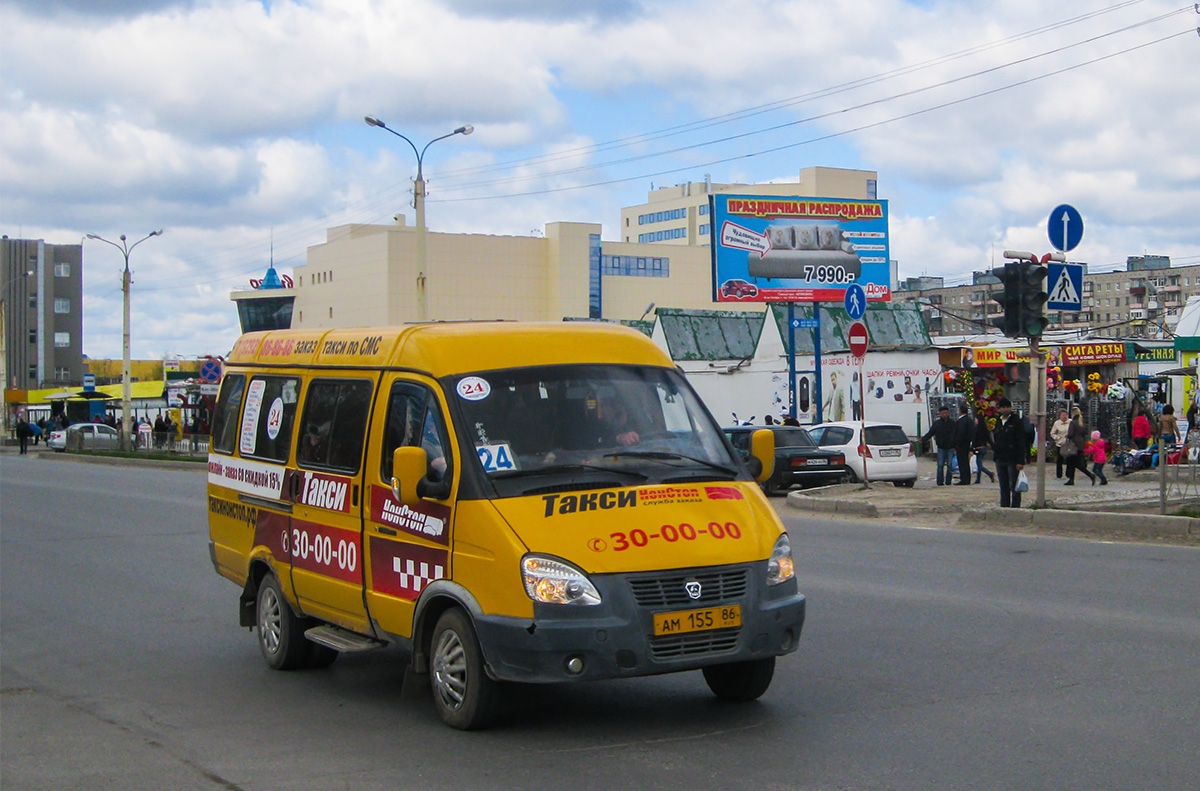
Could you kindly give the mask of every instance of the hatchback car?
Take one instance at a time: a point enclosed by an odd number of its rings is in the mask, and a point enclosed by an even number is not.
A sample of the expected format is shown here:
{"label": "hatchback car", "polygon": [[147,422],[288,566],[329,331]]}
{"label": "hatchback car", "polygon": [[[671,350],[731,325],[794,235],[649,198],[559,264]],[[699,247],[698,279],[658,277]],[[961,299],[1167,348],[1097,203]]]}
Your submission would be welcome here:
{"label": "hatchback car", "polygon": [[735,449],[744,456],[750,455],[750,438],[753,432],[762,429],[772,430],[775,440],[775,462],[773,474],[762,485],[767,494],[784,493],[793,486],[815,486],[835,484],[844,481],[847,474],[846,459],[844,452],[820,448],[806,429],[797,427],[771,425],[767,426],[742,426],[723,429]]}
{"label": "hatchback car", "polygon": [[721,287],[722,295],[728,298],[734,298],[738,299],[757,296],[758,292],[758,287],[742,279],[734,279],[724,282]]}
{"label": "hatchback car", "polygon": [[59,452],[65,451],[68,447],[86,450],[111,450],[120,449],[119,434],[116,429],[106,425],[93,423],[78,423],[70,426],[66,429],[52,431],[46,445]]}
{"label": "hatchback car", "polygon": [[820,447],[844,452],[851,480],[891,481],[898,487],[913,487],[918,477],[918,463],[910,442],[902,427],[895,424],[865,421],[865,438],[863,437],[863,424],[857,421],[825,422],[808,430]]}

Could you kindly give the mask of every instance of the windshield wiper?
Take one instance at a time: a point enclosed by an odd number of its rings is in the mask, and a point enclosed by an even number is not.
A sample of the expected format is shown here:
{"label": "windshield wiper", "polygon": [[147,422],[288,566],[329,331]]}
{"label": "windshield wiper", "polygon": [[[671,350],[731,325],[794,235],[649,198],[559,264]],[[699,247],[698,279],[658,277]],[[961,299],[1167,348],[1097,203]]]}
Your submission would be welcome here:
{"label": "windshield wiper", "polygon": [[640,472],[585,463],[571,463],[545,466],[537,468],[521,470],[509,470],[496,473],[490,476],[493,480],[544,475],[553,475],[566,472],[589,471],[599,471],[618,474],[643,480],[648,480],[649,476]]}
{"label": "windshield wiper", "polygon": [[603,454],[607,458],[611,457],[616,458],[622,457],[643,458],[662,461],[685,460],[692,461],[731,476],[736,476],[739,471],[701,458],[672,452],[654,451],[618,451],[611,453]]}

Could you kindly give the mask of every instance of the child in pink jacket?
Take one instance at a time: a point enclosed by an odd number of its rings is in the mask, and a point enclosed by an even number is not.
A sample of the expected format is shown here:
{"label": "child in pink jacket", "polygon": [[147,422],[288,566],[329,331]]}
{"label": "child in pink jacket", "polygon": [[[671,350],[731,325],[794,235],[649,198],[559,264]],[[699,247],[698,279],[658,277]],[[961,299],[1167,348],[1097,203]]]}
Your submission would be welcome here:
{"label": "child in pink jacket", "polygon": [[1094,430],[1091,434],[1091,441],[1086,444],[1084,451],[1085,455],[1091,458],[1093,463],[1092,470],[1093,474],[1099,478],[1101,485],[1107,485],[1108,481],[1103,472],[1103,469],[1107,461],[1106,442],[1101,439],[1101,434],[1099,430]]}

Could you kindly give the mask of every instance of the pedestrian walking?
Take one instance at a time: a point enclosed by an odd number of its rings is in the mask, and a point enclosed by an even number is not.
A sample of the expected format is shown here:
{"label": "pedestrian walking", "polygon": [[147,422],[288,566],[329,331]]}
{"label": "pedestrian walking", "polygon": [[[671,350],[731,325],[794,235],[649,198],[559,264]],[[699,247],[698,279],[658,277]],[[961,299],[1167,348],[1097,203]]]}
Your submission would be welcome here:
{"label": "pedestrian walking", "polygon": [[1066,486],[1071,486],[1075,484],[1075,477],[1076,469],[1080,471],[1095,485],[1096,477],[1086,469],[1086,458],[1084,454],[1088,433],[1083,421],[1082,413],[1077,406],[1072,410],[1071,419],[1068,429],[1068,437],[1065,452],[1068,458]]}
{"label": "pedestrian walking", "polygon": [[1050,438],[1056,449],[1056,479],[1062,479],[1067,458],[1064,453],[1070,421],[1069,414],[1065,408],[1059,411],[1058,418],[1051,427]]}
{"label": "pedestrian walking", "polygon": [[971,448],[974,441],[975,425],[970,416],[969,406],[964,401],[960,406],[960,415],[956,423],[956,430],[955,451],[958,464],[959,478],[958,485],[969,485],[971,481],[970,464]]}
{"label": "pedestrian walking", "polygon": [[953,474],[951,470],[951,463],[955,456],[955,451],[957,432],[956,422],[951,419],[948,406],[942,406],[939,410],[939,417],[931,426],[929,430],[922,438],[923,443],[928,441],[931,437],[934,439],[937,451],[937,465],[936,482],[938,486],[946,485],[953,482]]}
{"label": "pedestrian walking", "polygon": [[980,484],[982,474],[986,474],[991,482],[996,481],[995,474],[984,466],[984,457],[992,441],[991,435],[986,416],[981,412],[976,414],[973,444],[973,452],[975,459],[975,483]]}
{"label": "pedestrian walking", "polygon": [[996,472],[1000,489],[1000,506],[1017,508],[1021,507],[1021,493],[1015,488],[1021,471],[1029,460],[1033,439],[1033,431],[1025,418],[1013,412],[1009,399],[1003,397],[998,400],[999,417],[992,432],[992,444],[995,456]]}
{"label": "pedestrian walking", "polygon": [[1092,462],[1092,472],[1094,476],[1098,477],[1100,481],[1100,485],[1107,485],[1108,481],[1103,471],[1105,465],[1107,461],[1107,454],[1106,443],[1101,437],[1101,432],[1098,430],[1093,430],[1091,434],[1091,441],[1086,444],[1085,452]]}
{"label": "pedestrian walking", "polygon": [[28,441],[32,434],[29,423],[23,418],[18,418],[16,426],[16,434],[19,446],[19,454],[24,456],[27,452]]}

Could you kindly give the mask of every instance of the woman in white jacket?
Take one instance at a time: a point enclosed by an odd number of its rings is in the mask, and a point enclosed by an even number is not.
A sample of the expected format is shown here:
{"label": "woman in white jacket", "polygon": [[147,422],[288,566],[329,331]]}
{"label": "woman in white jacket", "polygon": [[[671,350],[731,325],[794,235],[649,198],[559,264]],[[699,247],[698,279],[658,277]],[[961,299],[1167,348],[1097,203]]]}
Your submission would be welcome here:
{"label": "woman in white jacket", "polygon": [[1068,410],[1059,410],[1058,418],[1052,426],[1050,432],[1050,437],[1057,450],[1056,477],[1060,480],[1063,476],[1064,464],[1067,460],[1064,456],[1064,447],[1067,441],[1070,422],[1068,415]]}

